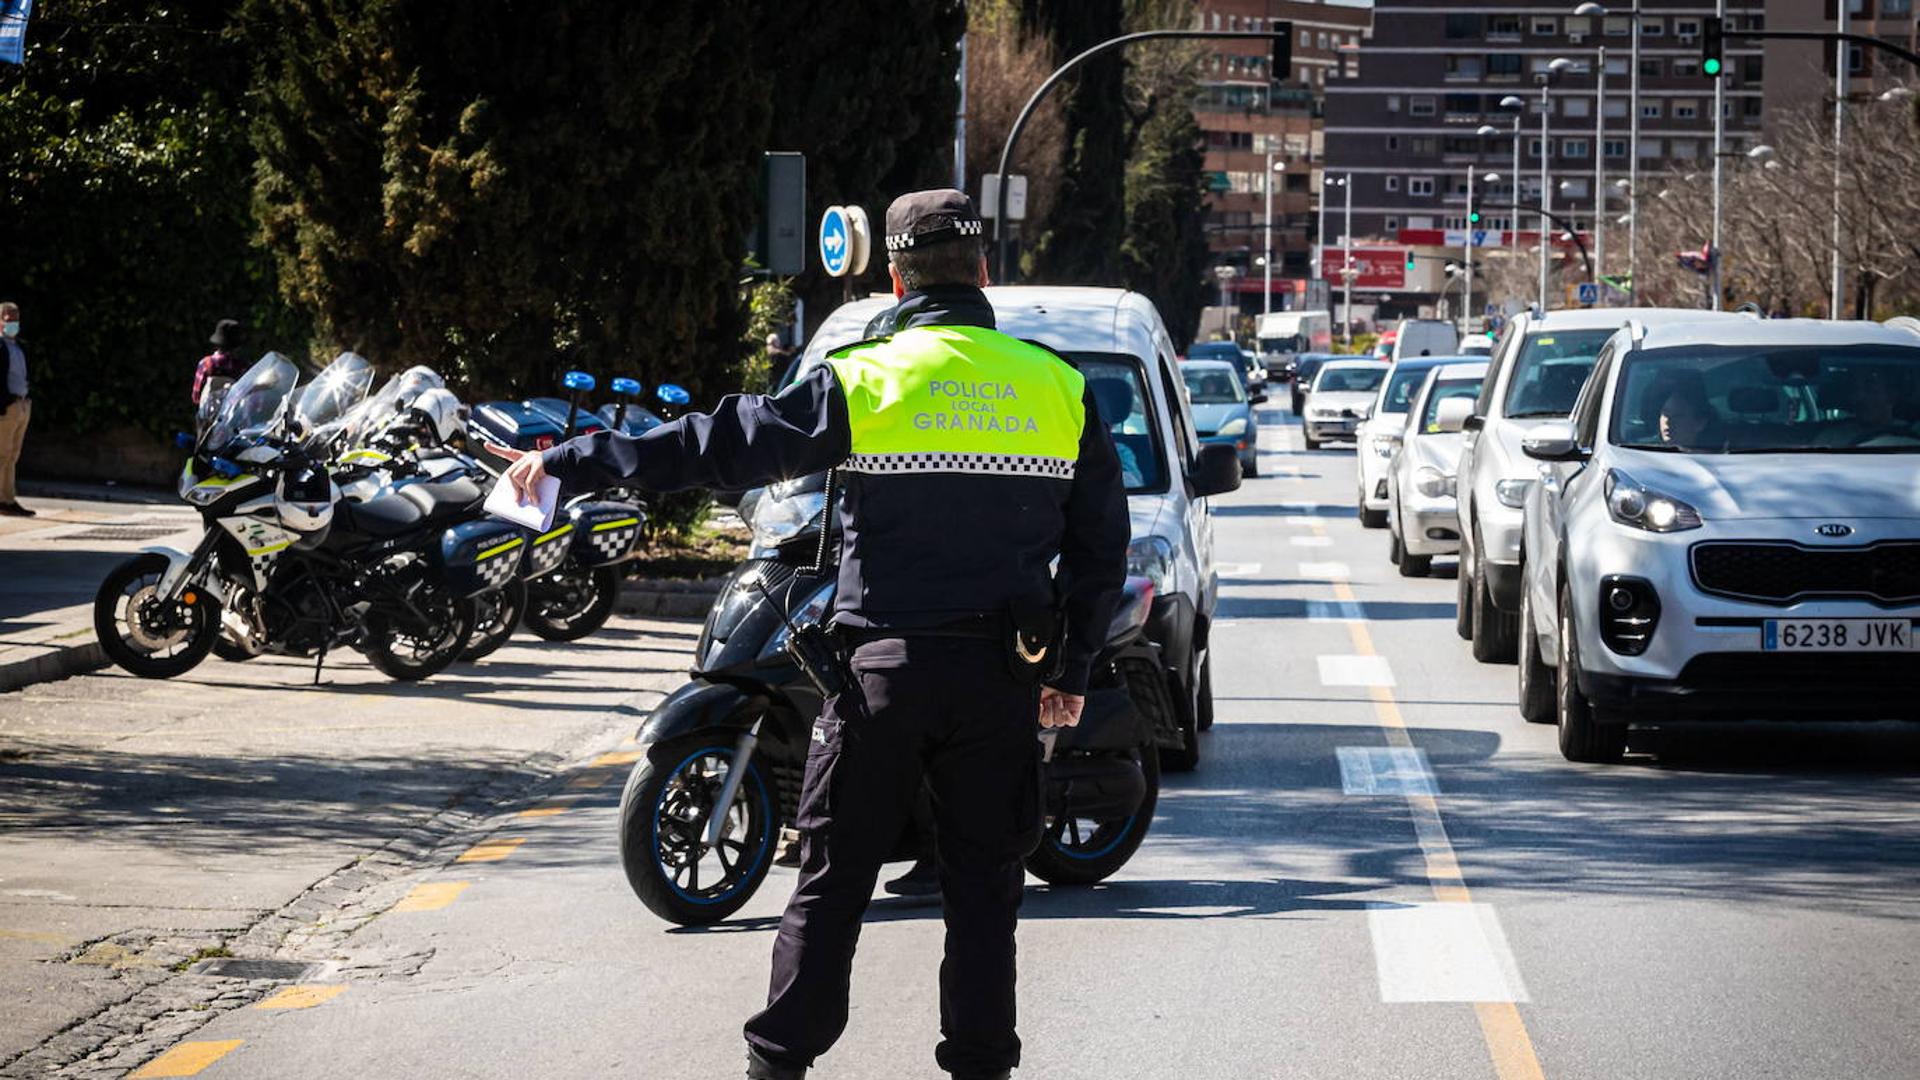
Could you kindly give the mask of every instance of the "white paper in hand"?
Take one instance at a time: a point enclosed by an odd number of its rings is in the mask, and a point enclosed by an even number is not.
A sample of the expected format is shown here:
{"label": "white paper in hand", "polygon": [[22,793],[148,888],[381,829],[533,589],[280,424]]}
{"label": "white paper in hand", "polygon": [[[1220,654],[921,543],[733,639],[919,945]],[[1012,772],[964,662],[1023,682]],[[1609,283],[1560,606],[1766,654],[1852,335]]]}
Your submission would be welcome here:
{"label": "white paper in hand", "polygon": [[522,505],[509,481],[503,476],[495,483],[482,508],[488,514],[539,532],[544,532],[550,528],[555,514],[560,484],[559,478],[549,476],[543,477],[537,489],[538,498],[536,504]]}

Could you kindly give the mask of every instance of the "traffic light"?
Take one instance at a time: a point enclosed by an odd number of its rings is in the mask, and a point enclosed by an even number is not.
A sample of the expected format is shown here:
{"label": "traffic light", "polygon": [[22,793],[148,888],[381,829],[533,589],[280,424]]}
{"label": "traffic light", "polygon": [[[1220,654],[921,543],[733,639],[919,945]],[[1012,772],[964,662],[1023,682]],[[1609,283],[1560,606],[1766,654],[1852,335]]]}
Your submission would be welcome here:
{"label": "traffic light", "polygon": [[1415,255],[1409,250],[1405,256],[1404,267],[1406,271],[1410,273],[1415,270]]}
{"label": "traffic light", "polygon": [[1483,217],[1480,208],[1477,195],[1469,201],[1466,214],[1466,220],[1470,228],[1477,229],[1482,223]]}
{"label": "traffic light", "polygon": [[1272,31],[1269,79],[1276,81],[1285,81],[1291,78],[1292,36],[1292,23],[1287,21],[1273,23]]}
{"label": "traffic light", "polygon": [[1701,73],[1710,78],[1719,78],[1724,70],[1724,18],[1717,16],[1704,17],[1702,38]]}

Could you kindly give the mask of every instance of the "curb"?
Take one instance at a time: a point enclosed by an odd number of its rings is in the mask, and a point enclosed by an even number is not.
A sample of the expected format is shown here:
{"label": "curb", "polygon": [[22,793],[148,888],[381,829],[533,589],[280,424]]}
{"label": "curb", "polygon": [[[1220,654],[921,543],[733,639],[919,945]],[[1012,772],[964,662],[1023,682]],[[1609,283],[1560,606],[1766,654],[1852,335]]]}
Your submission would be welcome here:
{"label": "curb", "polygon": [[110,661],[97,640],[81,645],[56,648],[29,659],[0,664],[0,693],[18,690],[35,684],[53,681],[100,669],[109,665]]}
{"label": "curb", "polygon": [[724,583],[725,577],[700,580],[663,580],[627,579],[615,608],[619,614],[678,618],[704,618]]}

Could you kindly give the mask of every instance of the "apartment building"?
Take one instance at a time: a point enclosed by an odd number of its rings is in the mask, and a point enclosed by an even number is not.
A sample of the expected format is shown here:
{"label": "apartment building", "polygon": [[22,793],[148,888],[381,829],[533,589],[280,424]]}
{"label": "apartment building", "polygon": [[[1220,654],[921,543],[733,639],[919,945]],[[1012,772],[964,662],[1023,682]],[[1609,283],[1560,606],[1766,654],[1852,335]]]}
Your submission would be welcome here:
{"label": "apartment building", "polygon": [[[1831,104],[1835,80],[1836,49],[1818,42],[1794,41],[1766,41],[1764,47],[1766,77],[1764,86],[1768,116],[1784,116],[1794,108]],[[1848,32],[1880,38],[1912,51],[1920,49],[1920,25],[1915,22],[1915,0],[1849,0],[1846,11]],[[1850,43],[1846,46],[1850,99],[1863,100],[1896,83],[1920,83],[1920,74],[1902,59],[1863,45]],[[1833,31],[1840,24],[1836,0],[1769,0],[1765,7],[1767,29]]]}

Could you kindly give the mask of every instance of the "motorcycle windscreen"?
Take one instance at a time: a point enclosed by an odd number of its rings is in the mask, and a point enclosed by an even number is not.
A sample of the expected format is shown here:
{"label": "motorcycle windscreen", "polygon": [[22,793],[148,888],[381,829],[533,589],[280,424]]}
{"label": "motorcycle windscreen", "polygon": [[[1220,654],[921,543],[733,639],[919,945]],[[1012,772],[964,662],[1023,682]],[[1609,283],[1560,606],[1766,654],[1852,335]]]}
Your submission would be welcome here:
{"label": "motorcycle windscreen", "polygon": [[372,365],[363,357],[353,352],[342,352],[317,376],[301,388],[294,410],[295,431],[301,434],[305,446],[310,447],[327,442],[343,433],[347,419],[366,398],[374,377]]}
{"label": "motorcycle windscreen", "polygon": [[644,515],[637,506],[614,502],[590,502],[571,507],[570,518],[574,526],[574,539],[572,552],[582,565],[593,567],[616,563],[629,557],[637,546]]}
{"label": "motorcycle windscreen", "polygon": [[298,370],[292,362],[277,352],[268,352],[230,387],[222,401],[218,415],[207,431],[202,445],[218,453],[243,435],[262,432],[277,418],[298,380]]}
{"label": "motorcycle windscreen", "polygon": [[488,519],[468,522],[450,528],[442,535],[440,549],[441,568],[447,587],[459,596],[470,596],[503,587],[520,571],[526,546],[526,534],[519,527],[500,521]]}

